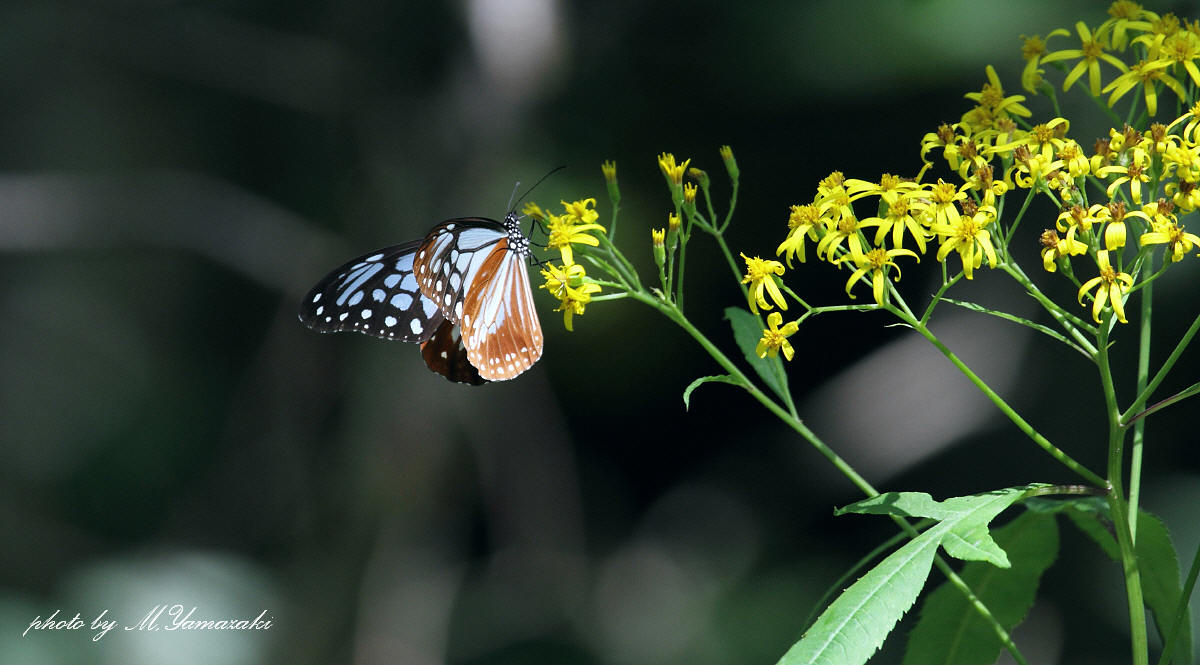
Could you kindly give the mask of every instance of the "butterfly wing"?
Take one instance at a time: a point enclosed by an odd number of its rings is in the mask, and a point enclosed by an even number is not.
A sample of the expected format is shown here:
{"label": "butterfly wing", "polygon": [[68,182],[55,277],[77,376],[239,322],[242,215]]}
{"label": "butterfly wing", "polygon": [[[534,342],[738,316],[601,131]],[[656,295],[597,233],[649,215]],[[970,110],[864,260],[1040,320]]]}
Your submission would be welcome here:
{"label": "butterfly wing", "polygon": [[[438,224],[423,240],[392,246],[352,260],[330,273],[309,292],[301,307],[300,320],[318,333],[354,330],[382,338],[421,343],[422,355],[429,369],[453,381],[478,385],[489,380],[511,379],[531,367],[542,355],[543,339],[524,262],[527,252],[511,247],[509,231],[503,224],[486,218],[457,218]],[[527,246],[517,231],[518,248]]]}
{"label": "butterfly wing", "polygon": [[510,379],[524,372],[540,359],[543,349],[543,337],[533,298],[523,254],[510,248],[507,237],[496,243],[473,275],[473,288],[465,293],[460,323],[463,335],[462,341],[472,365],[476,367],[481,377],[488,380],[503,380]]}
{"label": "butterfly wing", "polygon": [[414,260],[422,241],[414,241],[378,250],[352,260],[331,272],[310,291],[302,302],[299,319],[310,328],[323,333],[353,330],[385,339],[422,343],[434,336],[444,318],[437,304],[422,294],[414,269]]}
{"label": "butterfly wing", "polygon": [[465,300],[484,260],[499,242],[507,238],[507,232],[503,225],[491,219],[473,217],[447,220],[433,228],[426,236],[417,252],[414,264],[415,274],[422,293],[437,303],[444,318],[457,324],[461,318]]}
{"label": "butterfly wing", "polygon": [[460,327],[447,320],[443,321],[431,338],[421,344],[421,352],[426,365],[433,371],[452,381],[474,385],[480,385],[487,382],[480,375],[478,371],[469,361],[468,354],[462,344]]}

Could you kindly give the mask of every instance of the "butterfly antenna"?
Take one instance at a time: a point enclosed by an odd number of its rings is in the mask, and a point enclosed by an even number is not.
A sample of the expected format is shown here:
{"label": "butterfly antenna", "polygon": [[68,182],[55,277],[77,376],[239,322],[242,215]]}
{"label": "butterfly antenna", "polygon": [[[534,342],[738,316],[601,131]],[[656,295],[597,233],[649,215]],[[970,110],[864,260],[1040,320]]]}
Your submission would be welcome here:
{"label": "butterfly antenna", "polygon": [[[510,198],[509,210],[515,210],[514,206],[518,204],[527,196],[539,185],[548,178],[555,173],[566,168],[566,165],[561,165],[554,168],[543,176],[519,197],[514,204]],[[515,194],[520,183],[518,182],[514,187],[513,193]]]}

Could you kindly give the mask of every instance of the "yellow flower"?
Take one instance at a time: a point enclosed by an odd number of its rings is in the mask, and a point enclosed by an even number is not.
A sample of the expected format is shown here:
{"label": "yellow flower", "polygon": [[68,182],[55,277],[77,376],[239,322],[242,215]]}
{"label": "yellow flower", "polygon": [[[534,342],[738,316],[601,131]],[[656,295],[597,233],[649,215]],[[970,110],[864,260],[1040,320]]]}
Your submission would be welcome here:
{"label": "yellow flower", "polygon": [[1107,103],[1110,108],[1126,93],[1137,85],[1141,84],[1148,114],[1152,116],[1157,113],[1157,97],[1158,83],[1162,83],[1175,92],[1179,99],[1183,100],[1189,98],[1182,84],[1165,70],[1172,65],[1172,61],[1165,59],[1157,60],[1144,60],[1136,63],[1127,71],[1119,76],[1103,88],[1102,92],[1112,91]]}
{"label": "yellow flower", "polygon": [[1108,10],[1110,17],[1096,29],[1097,35],[1107,36],[1111,34],[1111,40],[1113,47],[1124,51],[1128,43],[1128,38],[1126,34],[1127,30],[1149,31],[1152,27],[1151,20],[1156,22],[1160,20],[1158,15],[1145,9],[1138,3],[1131,0],[1116,0],[1110,6]]}
{"label": "yellow flower", "polygon": [[600,224],[577,224],[573,222],[571,217],[567,215],[550,215],[546,223],[548,236],[547,247],[560,250],[563,264],[574,264],[572,244],[580,244],[592,246],[599,246],[599,240],[588,232],[595,231],[605,232]]}
{"label": "yellow flower", "polygon": [[1167,183],[1164,187],[1164,192],[1172,197],[1171,200],[1180,211],[1187,212],[1191,212],[1200,207],[1200,186],[1195,182],[1184,180]]}
{"label": "yellow flower", "polygon": [[[893,281],[900,281],[900,268],[893,260],[895,256],[907,255],[919,259],[914,252],[902,248],[887,250],[881,247],[876,247],[867,252],[860,261],[856,261],[857,267],[846,282],[845,290],[851,299],[856,298],[851,292],[853,285],[869,272],[871,277],[874,298],[877,304],[883,304],[885,274],[889,266],[895,266],[897,273]],[[841,263],[853,257],[846,256],[839,259],[837,263]]]}
{"label": "yellow flower", "polygon": [[794,321],[790,322],[781,328],[779,326],[782,321],[782,315],[778,312],[773,312],[767,317],[768,328],[763,330],[763,335],[756,347],[756,353],[760,358],[771,357],[776,357],[780,349],[788,361],[792,360],[794,353],[793,347],[786,339],[798,330],[798,323]]}
{"label": "yellow flower", "polygon": [[1065,78],[1063,88],[1065,92],[1086,72],[1088,74],[1089,88],[1092,96],[1097,97],[1101,94],[1101,82],[1100,63],[1101,59],[1124,73],[1129,70],[1119,58],[1105,52],[1105,43],[1101,35],[1094,35],[1081,20],[1075,26],[1081,42],[1080,48],[1056,51],[1043,56],[1041,62],[1046,63],[1062,60],[1079,58],[1078,62]]}
{"label": "yellow flower", "polygon": [[1097,291],[1093,296],[1092,314],[1095,321],[1101,323],[1100,313],[1108,303],[1121,323],[1127,323],[1123,308],[1123,298],[1125,291],[1132,287],[1133,281],[1132,277],[1125,273],[1116,271],[1110,264],[1108,250],[1099,250],[1096,257],[1100,275],[1084,283],[1078,291],[1078,301],[1082,306],[1084,295],[1095,286]]}
{"label": "yellow flower", "polygon": [[967,93],[965,97],[974,101],[987,111],[990,117],[1005,117],[1010,114],[1025,117],[1031,116],[1032,112],[1020,103],[1026,99],[1023,95],[1004,96],[1004,91],[998,76],[991,65],[986,65],[987,82],[979,93]]}
{"label": "yellow flower", "polygon": [[601,290],[601,286],[586,281],[586,272],[583,266],[578,264],[566,264],[562,266],[547,264],[545,269],[540,271],[545,281],[539,288],[546,288],[561,304],[554,310],[564,312],[564,326],[569,331],[573,331],[572,318],[575,314],[582,315],[593,294]]}
{"label": "yellow flower", "polygon": [[1073,140],[1068,140],[1056,151],[1056,161],[1061,162],[1064,168],[1066,168],[1071,178],[1076,178],[1090,174],[1091,171],[1089,158],[1085,155],[1081,146]]}
{"label": "yellow flower", "polygon": [[1149,183],[1151,174],[1151,157],[1146,151],[1136,147],[1130,153],[1130,157],[1127,163],[1101,167],[1096,172],[1097,177],[1106,177],[1110,175],[1119,175],[1108,185],[1107,193],[1110,198],[1114,197],[1114,192],[1123,184],[1128,183],[1130,187],[1130,198],[1133,203],[1140,205],[1142,201],[1142,183]]}
{"label": "yellow flower", "polygon": [[543,221],[547,219],[548,215],[537,203],[530,201],[525,204],[522,210],[523,214],[538,220]]}
{"label": "yellow flower", "polygon": [[1158,244],[1166,245],[1170,252],[1170,261],[1177,262],[1181,260],[1184,254],[1192,250],[1196,245],[1200,245],[1200,237],[1194,234],[1185,231],[1184,227],[1171,219],[1160,223],[1156,220],[1153,225],[1153,230],[1142,234],[1139,239],[1139,245],[1144,246]]}
{"label": "yellow flower", "polygon": [[865,220],[861,222],[851,214],[844,214],[826,233],[819,241],[816,249],[818,257],[825,256],[826,261],[835,262],[834,256],[844,240],[846,241],[851,255],[857,261],[863,256],[862,241],[859,230],[866,227],[875,226],[878,222]]}
{"label": "yellow flower", "polygon": [[1200,71],[1197,67],[1196,62],[1200,57],[1200,41],[1194,33],[1184,31],[1169,36],[1164,34],[1150,35],[1143,35],[1134,40],[1146,43],[1150,48],[1151,58],[1161,58],[1169,60],[1175,64],[1183,67],[1194,84],[1200,85]]}
{"label": "yellow flower", "polygon": [[818,240],[817,227],[823,228],[818,208],[813,204],[791,206],[791,213],[788,220],[789,230],[788,237],[777,247],[776,255],[784,255],[789,267],[792,266],[792,258],[797,257],[801,263],[805,262],[805,239]]}
{"label": "yellow flower", "polygon": [[1026,62],[1021,75],[1022,86],[1026,91],[1036,94],[1038,85],[1042,82],[1044,70],[1038,67],[1041,58],[1046,52],[1046,43],[1038,34],[1030,37],[1021,36],[1023,40],[1022,49],[1022,56]]}
{"label": "yellow flower", "polygon": [[959,162],[958,151],[959,140],[956,131],[960,127],[957,123],[953,125],[945,124],[940,125],[936,131],[928,133],[922,138],[920,154],[921,158],[927,164],[931,163],[926,157],[927,153],[937,148],[942,148],[943,152],[942,156],[951,168],[957,170]]}
{"label": "yellow flower", "polygon": [[1107,212],[1106,206],[1095,204],[1086,210],[1082,205],[1075,204],[1061,212],[1056,220],[1056,227],[1059,232],[1065,233],[1068,241],[1073,242],[1077,233],[1082,235],[1090,232],[1093,225],[1102,223],[1107,217],[1101,217],[1102,211]]}
{"label": "yellow flower", "polygon": [[683,176],[690,162],[690,158],[677,165],[675,159],[672,153],[663,153],[658,158],[658,163],[663,174],[674,186],[682,186]]}
{"label": "yellow flower", "polygon": [[902,248],[905,232],[912,236],[922,254],[926,249],[927,234],[915,217],[921,213],[913,205],[911,199],[904,197],[895,197],[888,205],[886,213],[881,217],[875,217],[864,220],[864,224],[871,223],[877,225],[874,243],[880,246],[890,230],[893,245],[898,248]]}
{"label": "yellow flower", "polygon": [[613,184],[616,180],[617,174],[617,166],[614,160],[606,160],[601,164],[602,173],[606,181]]}
{"label": "yellow flower", "polygon": [[[992,206],[981,206],[967,214],[953,216],[953,220],[932,224],[931,230],[939,239],[941,245],[937,254],[937,260],[942,263],[951,251],[958,251],[962,263],[964,276],[968,279],[973,279],[973,270],[981,266],[983,258],[987,257],[989,267],[996,267],[997,257],[987,227],[995,218],[996,212]],[[975,205],[968,201],[964,209],[964,213]]]}
{"label": "yellow flower", "polygon": [[1087,244],[1074,239],[1073,234],[1075,227],[1071,227],[1068,237],[1060,238],[1054,230],[1050,229],[1045,230],[1039,238],[1043,248],[1041,252],[1044,268],[1048,272],[1056,272],[1058,260],[1073,255],[1085,254],[1088,248]]}
{"label": "yellow flower", "polygon": [[744,253],[740,255],[747,263],[747,273],[741,283],[750,284],[748,295],[748,302],[750,310],[757,315],[759,307],[765,310],[773,309],[771,305],[766,299],[764,293],[771,296],[772,300],[783,310],[787,310],[787,305],[774,277],[784,273],[784,267],[782,263],[771,260],[764,260],[758,257],[747,257]]}
{"label": "yellow flower", "polygon": [[907,194],[913,203],[914,207],[922,212],[927,224],[956,224],[960,213],[954,202],[965,202],[968,198],[966,191],[966,186],[959,188],[952,184],[940,179],[937,184],[927,186],[929,190],[923,190]]}
{"label": "yellow flower", "polygon": [[588,199],[578,200],[571,203],[564,201],[560,201],[565,211],[564,216],[574,224],[585,225],[593,224],[598,217],[598,212],[591,207],[597,202],[593,197]]}

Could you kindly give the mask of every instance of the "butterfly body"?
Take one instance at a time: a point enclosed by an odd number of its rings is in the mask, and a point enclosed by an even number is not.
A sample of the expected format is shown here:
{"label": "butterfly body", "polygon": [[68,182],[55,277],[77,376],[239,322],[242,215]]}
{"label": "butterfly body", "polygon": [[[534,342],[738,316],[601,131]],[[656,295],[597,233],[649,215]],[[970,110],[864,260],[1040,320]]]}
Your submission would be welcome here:
{"label": "butterfly body", "polygon": [[480,217],[456,218],[438,224],[421,240],[391,246],[352,260],[331,272],[310,291],[301,305],[300,320],[317,332],[355,331],[386,339],[420,343],[427,367],[453,381],[476,384],[513,378],[531,367],[542,356],[543,340],[525,265],[530,253],[529,242],[520,229],[516,215],[510,212],[502,222]]}

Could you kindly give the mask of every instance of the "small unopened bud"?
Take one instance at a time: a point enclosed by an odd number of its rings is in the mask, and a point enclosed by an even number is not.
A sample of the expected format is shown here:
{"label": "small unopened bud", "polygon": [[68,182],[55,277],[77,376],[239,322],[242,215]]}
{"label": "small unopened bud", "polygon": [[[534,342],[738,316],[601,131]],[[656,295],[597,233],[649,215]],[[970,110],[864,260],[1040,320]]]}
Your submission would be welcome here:
{"label": "small unopened bud", "polygon": [[666,233],[666,229],[651,229],[652,243],[652,249],[654,258],[656,265],[660,267],[664,266],[666,258],[665,243]]}
{"label": "small unopened bud", "polygon": [[720,147],[719,152],[730,178],[732,182],[737,182],[740,174],[731,146],[725,145]]}

